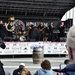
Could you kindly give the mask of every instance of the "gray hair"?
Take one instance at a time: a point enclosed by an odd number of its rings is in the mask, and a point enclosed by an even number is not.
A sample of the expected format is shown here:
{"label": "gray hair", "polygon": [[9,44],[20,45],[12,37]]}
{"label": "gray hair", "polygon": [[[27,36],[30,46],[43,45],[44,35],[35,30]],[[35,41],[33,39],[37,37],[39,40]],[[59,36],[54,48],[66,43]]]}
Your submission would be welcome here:
{"label": "gray hair", "polygon": [[75,50],[75,25],[73,25],[69,30],[68,34],[67,35],[66,45],[67,45]]}

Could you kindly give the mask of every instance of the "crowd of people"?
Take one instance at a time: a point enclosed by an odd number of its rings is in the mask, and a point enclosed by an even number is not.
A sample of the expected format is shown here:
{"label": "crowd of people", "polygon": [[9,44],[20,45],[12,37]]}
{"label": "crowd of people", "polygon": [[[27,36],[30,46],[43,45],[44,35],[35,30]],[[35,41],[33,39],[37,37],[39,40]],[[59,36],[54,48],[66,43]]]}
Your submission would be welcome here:
{"label": "crowd of people", "polygon": [[5,41],[24,41],[22,42],[27,41],[33,41],[31,42],[36,41],[46,41],[59,42],[61,37],[65,37],[65,27],[64,22],[61,22],[58,26],[58,31],[59,32],[55,31],[55,27],[54,22],[51,22],[47,24],[44,24],[44,22],[39,22],[39,24],[38,25],[34,25],[33,22],[29,22],[29,24],[27,27],[24,22],[20,20],[14,18],[14,16],[10,16],[8,20],[8,23],[4,22],[1,20],[0,21],[0,37]]}
{"label": "crowd of people", "polygon": [[[6,71],[6,69],[4,69],[3,65],[4,65],[0,60],[0,75],[54,75],[54,73],[53,72],[57,70],[53,69],[52,70],[52,66],[50,60],[46,59],[44,60],[40,63],[40,65],[41,67],[34,72],[34,74],[32,74],[32,72],[27,68],[26,67],[25,63],[20,63],[18,68],[14,69],[12,72],[12,74],[10,71]],[[72,63],[69,61],[71,60],[67,59],[65,60],[64,60],[63,64],[66,66]],[[61,73],[57,71],[56,75],[65,75],[65,73]],[[59,64],[59,69],[61,64],[62,66],[62,64],[63,63]],[[65,71],[64,70],[64,72],[65,72]]]}
{"label": "crowd of people", "polygon": [[[48,60],[43,60],[40,66],[42,67],[40,69],[36,70],[37,71],[33,74],[26,68],[25,63],[20,63],[18,68],[14,69],[12,73],[12,75],[53,75],[53,73],[50,61]],[[11,73],[7,71],[3,68],[3,64],[0,60],[0,75],[11,75]]]}
{"label": "crowd of people", "polygon": [[[57,30],[54,24],[54,22],[51,22],[47,24],[42,23],[44,22],[39,22],[39,24],[35,24],[37,25],[33,24],[33,22],[30,22],[28,26],[26,27],[28,35],[27,36],[27,40],[30,41],[48,41],[55,42],[59,42],[61,37],[65,37],[65,26],[64,22],[61,22],[58,27]],[[56,30],[58,31],[55,31]],[[62,35],[61,36],[61,34],[62,34]]]}

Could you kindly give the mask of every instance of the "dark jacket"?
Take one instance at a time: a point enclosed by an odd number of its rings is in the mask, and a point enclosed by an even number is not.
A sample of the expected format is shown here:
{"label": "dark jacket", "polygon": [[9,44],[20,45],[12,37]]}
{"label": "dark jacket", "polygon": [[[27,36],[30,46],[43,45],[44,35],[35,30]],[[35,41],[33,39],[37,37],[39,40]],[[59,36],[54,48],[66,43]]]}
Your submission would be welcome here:
{"label": "dark jacket", "polygon": [[[13,75],[21,75],[21,69],[19,67],[18,69],[16,69],[13,71]],[[30,71],[27,71],[30,73],[27,75],[31,75]]]}
{"label": "dark jacket", "polygon": [[13,75],[20,75],[21,73],[20,69],[18,69],[20,68],[16,69],[13,71]]}
{"label": "dark jacket", "polygon": [[60,69],[54,69],[52,70],[56,72],[65,73],[67,75],[75,75],[75,64],[70,64],[65,67],[66,68]]}
{"label": "dark jacket", "polygon": [[3,64],[0,60],[0,75],[5,75],[4,68],[3,69]]}

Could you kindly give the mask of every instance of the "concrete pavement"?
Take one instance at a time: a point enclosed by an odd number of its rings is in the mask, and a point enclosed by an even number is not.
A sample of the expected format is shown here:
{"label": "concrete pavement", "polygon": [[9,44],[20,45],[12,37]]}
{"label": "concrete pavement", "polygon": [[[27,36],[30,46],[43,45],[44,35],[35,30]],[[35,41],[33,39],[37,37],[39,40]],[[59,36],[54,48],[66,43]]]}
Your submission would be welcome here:
{"label": "concrete pavement", "polygon": [[[33,62],[33,58],[0,58],[0,59],[3,63],[4,65],[4,69],[7,71],[11,72],[11,75],[12,75],[13,70],[17,68],[18,68],[19,64],[21,63],[25,63],[26,64],[26,68],[28,68],[32,74],[34,74],[36,70],[40,68],[40,64],[34,64]],[[59,65],[64,62],[65,59],[68,59],[68,57],[44,57],[44,59],[46,59],[50,61],[52,66],[52,69],[57,68],[59,68]],[[54,75],[56,74],[55,72]]]}

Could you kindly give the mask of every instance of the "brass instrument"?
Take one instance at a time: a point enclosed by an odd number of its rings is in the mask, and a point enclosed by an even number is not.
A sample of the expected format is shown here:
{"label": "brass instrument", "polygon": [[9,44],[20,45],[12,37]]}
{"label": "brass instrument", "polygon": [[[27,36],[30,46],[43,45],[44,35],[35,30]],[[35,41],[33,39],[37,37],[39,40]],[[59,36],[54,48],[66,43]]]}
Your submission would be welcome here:
{"label": "brass instrument", "polygon": [[[8,20],[9,21],[6,25],[6,30],[10,32],[13,32],[15,29],[14,23],[13,23],[15,19],[14,16],[10,16]],[[10,24],[11,28],[10,29],[8,28]]]}
{"label": "brass instrument", "polygon": [[10,32],[13,32],[15,30],[15,26],[13,25],[10,30],[9,27],[8,29],[9,24],[10,23],[6,24],[6,30]]}

